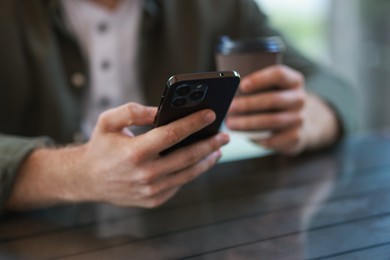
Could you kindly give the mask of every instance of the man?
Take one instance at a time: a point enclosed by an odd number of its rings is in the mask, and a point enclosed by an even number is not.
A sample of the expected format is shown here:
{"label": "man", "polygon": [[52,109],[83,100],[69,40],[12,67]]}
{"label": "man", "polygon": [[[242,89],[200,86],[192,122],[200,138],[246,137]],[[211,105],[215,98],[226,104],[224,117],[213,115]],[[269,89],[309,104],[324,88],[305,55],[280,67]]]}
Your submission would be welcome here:
{"label": "man", "polygon": [[[224,133],[161,157],[159,153],[210,123],[216,118],[212,111],[205,110],[167,125],[136,136],[124,129],[130,126],[150,125],[157,109],[132,103],[116,107],[129,101],[157,105],[166,80],[174,74],[214,70],[214,47],[219,35],[228,35],[234,39],[258,36],[273,36],[278,33],[269,28],[266,18],[252,0],[215,0],[211,1],[183,0],[42,0],[38,1],[6,0],[0,4],[1,87],[0,134],[0,190],[1,202],[7,209],[25,209],[72,202],[99,201],[124,206],[156,207],[172,197],[181,186],[203,173],[215,164],[220,156],[220,148],[230,140]],[[355,109],[351,89],[341,81],[316,66],[289,47],[285,57],[286,66],[277,66],[253,73],[242,80],[241,91],[252,95],[238,98],[233,102],[226,125],[234,130],[271,130],[273,134],[269,139],[254,141],[282,153],[294,154],[304,150],[316,149],[333,143],[344,133],[350,132],[355,123]],[[85,143],[61,148],[50,148],[51,143],[66,144],[80,141],[81,132],[89,140]],[[258,93],[276,85],[278,90]]]}

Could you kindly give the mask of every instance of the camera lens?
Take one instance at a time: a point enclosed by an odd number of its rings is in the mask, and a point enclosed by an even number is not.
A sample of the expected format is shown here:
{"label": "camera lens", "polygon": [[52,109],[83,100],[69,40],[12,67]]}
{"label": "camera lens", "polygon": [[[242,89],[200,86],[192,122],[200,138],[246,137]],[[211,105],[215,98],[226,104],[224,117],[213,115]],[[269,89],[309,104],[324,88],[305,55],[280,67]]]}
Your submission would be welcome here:
{"label": "camera lens", "polygon": [[191,91],[191,87],[187,85],[183,85],[179,87],[176,91],[177,95],[182,96],[188,95]]}
{"label": "camera lens", "polygon": [[189,96],[192,101],[196,101],[202,98],[203,98],[204,94],[204,92],[202,91],[196,91],[192,93],[191,92],[190,96]]}
{"label": "camera lens", "polygon": [[172,106],[178,108],[184,106],[186,103],[186,98],[179,98],[175,99],[172,103]]}

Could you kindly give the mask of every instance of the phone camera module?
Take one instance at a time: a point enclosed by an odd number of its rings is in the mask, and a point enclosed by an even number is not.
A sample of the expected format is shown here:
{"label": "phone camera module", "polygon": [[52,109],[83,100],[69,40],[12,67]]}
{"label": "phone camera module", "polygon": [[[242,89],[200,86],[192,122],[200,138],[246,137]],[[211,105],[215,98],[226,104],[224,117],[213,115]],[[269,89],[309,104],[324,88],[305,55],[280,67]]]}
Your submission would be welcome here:
{"label": "phone camera module", "polygon": [[182,84],[177,87],[174,92],[171,103],[171,107],[176,108],[194,107],[202,103],[202,102],[205,97],[208,87],[206,84]]}
{"label": "phone camera module", "polygon": [[175,98],[177,99],[173,100],[172,105],[173,107],[178,108],[183,107],[186,103],[186,98]]}
{"label": "phone camera module", "polygon": [[176,91],[177,95],[180,96],[184,96],[188,95],[191,91],[191,87],[188,85],[183,85],[179,87]]}

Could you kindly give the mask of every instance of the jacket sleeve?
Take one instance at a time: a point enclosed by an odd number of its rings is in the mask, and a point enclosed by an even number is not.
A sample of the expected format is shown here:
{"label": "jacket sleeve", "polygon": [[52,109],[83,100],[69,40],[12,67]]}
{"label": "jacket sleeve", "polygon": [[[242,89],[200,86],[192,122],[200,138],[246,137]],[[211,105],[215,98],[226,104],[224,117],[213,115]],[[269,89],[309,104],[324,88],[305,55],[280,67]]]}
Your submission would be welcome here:
{"label": "jacket sleeve", "polygon": [[0,210],[3,208],[10,194],[16,179],[18,171],[23,162],[34,149],[47,145],[51,142],[49,139],[43,137],[37,138],[25,138],[0,134]]}
{"label": "jacket sleeve", "polygon": [[306,80],[306,90],[310,93],[314,94],[320,97],[332,107],[338,117],[339,121],[342,125],[343,133],[346,134],[356,131],[360,125],[359,114],[359,101],[360,97],[357,90],[347,82],[337,75],[337,73],[331,69],[317,64],[306,57],[298,51],[277,31],[270,26],[269,21],[265,14],[261,11],[256,3],[251,0],[241,1],[242,5],[241,25],[246,28],[251,28],[247,35],[252,36],[278,36],[282,37],[287,47],[284,57],[284,64],[303,73]]}

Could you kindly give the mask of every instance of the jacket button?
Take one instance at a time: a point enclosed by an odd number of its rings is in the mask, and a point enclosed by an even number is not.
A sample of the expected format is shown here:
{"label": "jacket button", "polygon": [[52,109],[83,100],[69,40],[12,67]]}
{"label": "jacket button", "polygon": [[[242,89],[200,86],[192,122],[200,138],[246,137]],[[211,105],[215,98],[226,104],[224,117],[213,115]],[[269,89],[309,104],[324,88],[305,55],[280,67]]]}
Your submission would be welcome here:
{"label": "jacket button", "polygon": [[86,82],[86,78],[84,74],[77,72],[78,73],[74,73],[71,77],[71,81],[72,85],[76,88],[81,88],[85,86]]}
{"label": "jacket button", "polygon": [[76,132],[75,134],[74,132],[73,139],[74,143],[79,144],[80,144],[86,141],[86,136],[81,132]]}

